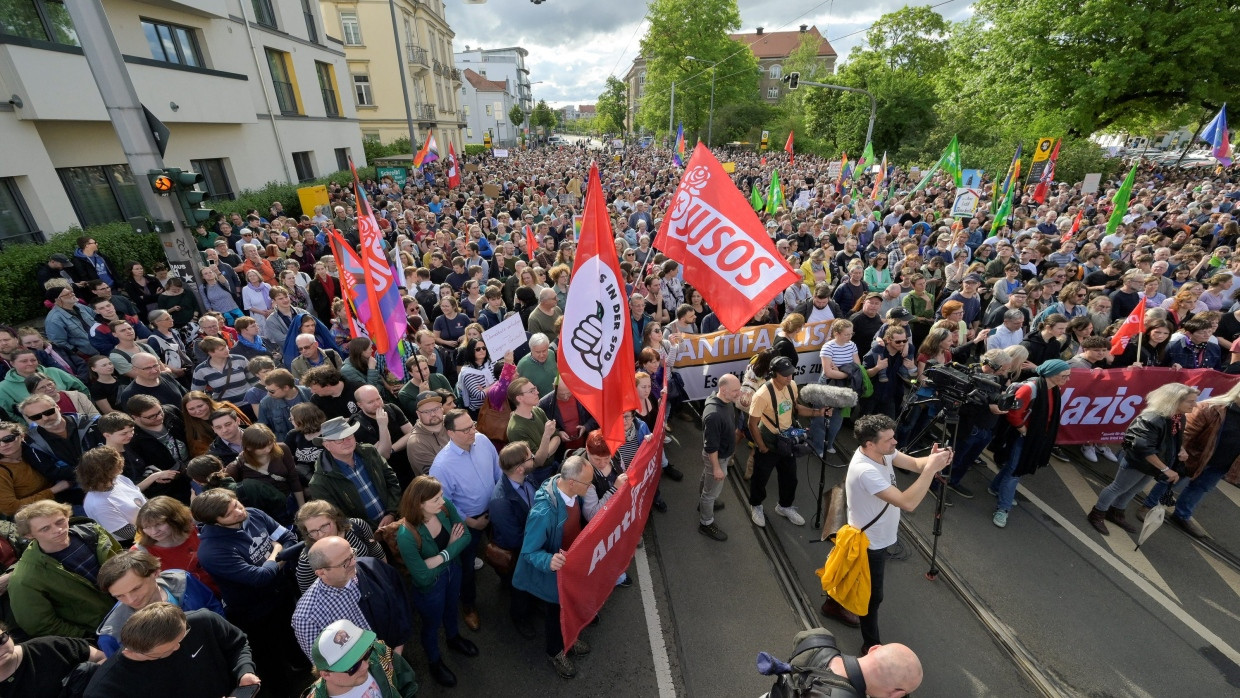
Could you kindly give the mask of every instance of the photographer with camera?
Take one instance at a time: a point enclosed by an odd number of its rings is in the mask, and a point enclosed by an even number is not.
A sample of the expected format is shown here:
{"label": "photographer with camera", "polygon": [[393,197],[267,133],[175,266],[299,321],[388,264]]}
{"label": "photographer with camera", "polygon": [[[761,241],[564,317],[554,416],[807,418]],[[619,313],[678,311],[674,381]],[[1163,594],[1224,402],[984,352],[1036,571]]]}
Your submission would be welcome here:
{"label": "photographer with camera", "polygon": [[824,417],[831,413],[831,408],[811,408],[798,402],[799,391],[793,380],[796,368],[786,357],[780,356],[772,360],[766,381],[754,394],[750,404],[748,424],[757,452],[754,458],[754,470],[750,485],[751,520],[759,527],[765,527],[766,521],[763,506],[766,495],[766,486],[773,470],[778,472],[778,505],[775,511],[796,526],[803,526],[805,521],[794,506],[797,483],[796,458],[800,451],[808,452],[804,429],[795,428],[794,409],[796,415],[807,417]]}
{"label": "photographer with camera", "polygon": [[[1009,412],[999,404],[1002,394],[979,400],[966,400],[960,408],[960,426],[957,431],[954,446],[955,453],[948,470],[947,488],[967,499],[973,499],[974,493],[961,482],[971,465],[991,442],[1000,417]],[[1006,386],[1006,377],[1010,370],[1011,358],[1004,350],[992,349],[984,353],[980,366],[970,368],[976,374],[991,377],[1001,388]],[[939,486],[937,479],[931,488],[937,495]]]}
{"label": "photographer with camera", "polygon": [[818,696],[830,696],[834,698],[899,698],[909,695],[921,685],[923,672],[920,660],[910,648],[902,644],[876,645],[863,655],[856,657],[842,654],[836,647],[834,635],[822,627],[800,632],[794,638],[793,654],[787,663],[776,660],[766,653],[760,653],[758,660],[759,671],[765,675],[777,675],[778,679],[768,694],[769,698],[812,698]]}
{"label": "photographer with camera", "polygon": [[[1048,463],[1060,423],[1061,391],[1070,376],[1070,364],[1060,359],[1051,359],[1037,366],[1035,378],[1025,381],[1016,391],[1015,396],[1020,405],[1007,413],[1006,420],[1017,431],[1003,465],[987,490],[998,498],[992,521],[1000,529],[1006,526],[1009,512],[1015,503],[1015,493],[1021,477],[1035,472]],[[1051,315],[1047,323],[1066,327],[1066,322],[1058,322],[1059,315]]]}

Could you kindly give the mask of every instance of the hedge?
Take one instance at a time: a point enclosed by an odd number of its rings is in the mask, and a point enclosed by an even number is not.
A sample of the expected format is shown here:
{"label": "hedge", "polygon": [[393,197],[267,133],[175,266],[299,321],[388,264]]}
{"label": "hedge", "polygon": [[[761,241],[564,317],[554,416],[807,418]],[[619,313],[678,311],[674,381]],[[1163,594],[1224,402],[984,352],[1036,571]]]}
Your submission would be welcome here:
{"label": "hedge", "polygon": [[[352,173],[346,169],[308,183],[292,184],[273,181],[258,189],[241,191],[234,200],[212,200],[209,205],[220,217],[226,217],[235,212],[244,215],[247,210],[257,209],[262,217],[266,217],[272,203],[278,201],[282,203],[286,215],[298,216],[302,214],[300,202],[297,195],[297,189],[321,184],[334,183],[344,186],[352,186]],[[375,178],[375,167],[365,167],[358,170],[359,177],[364,180]]]}
{"label": "hedge", "polygon": [[484,154],[488,150],[486,146],[482,144],[467,144],[464,145],[465,155],[468,156]]}
{"label": "hedge", "polygon": [[8,299],[0,307],[0,322],[11,325],[22,324],[32,319],[46,316],[47,308],[43,305],[44,291],[36,281],[36,270],[46,262],[51,254],[60,253],[73,257],[78,236],[88,235],[96,240],[102,253],[112,261],[118,274],[123,274],[122,268],[128,261],[138,261],[149,271],[156,262],[167,262],[158,234],[139,235],[134,233],[127,223],[113,223],[84,229],[76,228],[54,235],[44,244],[21,244],[5,246],[0,253],[0,298]]}

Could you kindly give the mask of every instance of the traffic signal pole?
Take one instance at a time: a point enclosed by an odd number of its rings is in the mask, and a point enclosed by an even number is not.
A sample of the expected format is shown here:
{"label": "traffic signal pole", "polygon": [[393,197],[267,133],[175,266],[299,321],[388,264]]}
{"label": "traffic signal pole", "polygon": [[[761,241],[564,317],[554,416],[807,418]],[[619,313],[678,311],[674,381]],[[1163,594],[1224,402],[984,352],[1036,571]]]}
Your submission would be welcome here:
{"label": "traffic signal pole", "polygon": [[796,89],[800,86],[807,86],[864,94],[870,100],[870,113],[865,142],[870,144],[876,116],[876,101],[873,95],[864,89],[803,80],[799,79],[799,73],[791,73],[782,79],[789,84],[789,89]]}
{"label": "traffic signal pole", "polygon": [[190,291],[201,297],[197,281],[201,272],[200,258],[190,230],[182,222],[183,212],[174,191],[166,195],[158,195],[147,180],[149,171],[165,169],[163,158],[132,83],[100,0],[75,0],[64,4],[74,22],[74,28],[124,153],[143,202],[153,220],[171,221],[171,226],[160,226],[158,231],[172,274],[182,278]]}

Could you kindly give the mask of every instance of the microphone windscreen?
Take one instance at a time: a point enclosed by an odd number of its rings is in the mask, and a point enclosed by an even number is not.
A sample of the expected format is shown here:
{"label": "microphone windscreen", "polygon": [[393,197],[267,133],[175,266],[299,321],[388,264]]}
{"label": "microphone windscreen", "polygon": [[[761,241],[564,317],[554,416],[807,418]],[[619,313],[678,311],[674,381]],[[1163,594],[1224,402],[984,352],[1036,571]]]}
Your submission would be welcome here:
{"label": "microphone windscreen", "polygon": [[800,387],[800,402],[807,406],[814,408],[850,408],[857,405],[858,397],[855,391],[847,388],[820,384],[810,384]]}

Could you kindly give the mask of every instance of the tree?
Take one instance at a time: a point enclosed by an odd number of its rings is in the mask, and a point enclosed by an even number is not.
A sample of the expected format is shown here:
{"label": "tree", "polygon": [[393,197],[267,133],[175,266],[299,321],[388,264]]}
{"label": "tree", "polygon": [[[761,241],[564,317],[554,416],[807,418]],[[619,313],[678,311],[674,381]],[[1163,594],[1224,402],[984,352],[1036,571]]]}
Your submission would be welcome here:
{"label": "tree", "polygon": [[554,128],[555,124],[555,118],[554,113],[544,100],[540,100],[536,105],[531,114],[529,120],[531,126],[536,128],[540,127],[548,129]]}
{"label": "tree", "polygon": [[641,43],[641,54],[647,60],[644,90],[637,118],[642,127],[661,134],[670,120],[672,86],[675,82],[675,122],[683,122],[687,133],[696,131],[705,141],[710,109],[712,77],[714,81],[714,102],[716,106],[759,102],[757,58],[728,36],[730,32],[739,29],[741,22],[736,0],[652,0],[647,7],[648,29]]}
{"label": "tree", "polygon": [[519,133],[525,122],[526,117],[524,111],[521,109],[519,104],[514,104],[508,113],[508,117],[509,121]]}
{"label": "tree", "polygon": [[609,76],[606,81],[604,90],[598,97],[596,109],[596,116],[599,127],[606,131],[619,133],[625,131],[625,123],[628,110],[628,90],[625,84],[614,76]]}

